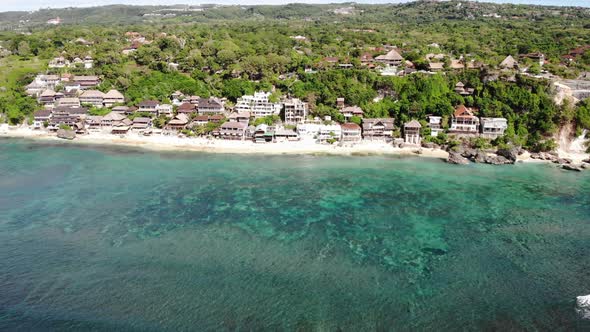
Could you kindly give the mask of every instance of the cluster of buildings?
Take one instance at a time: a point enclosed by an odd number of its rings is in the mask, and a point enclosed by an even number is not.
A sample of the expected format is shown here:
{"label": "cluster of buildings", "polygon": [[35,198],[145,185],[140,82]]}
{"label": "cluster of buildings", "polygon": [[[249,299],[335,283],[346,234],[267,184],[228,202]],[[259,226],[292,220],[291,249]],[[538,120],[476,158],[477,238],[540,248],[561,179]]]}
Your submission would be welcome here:
{"label": "cluster of buildings", "polygon": [[89,69],[93,68],[94,62],[93,58],[89,56],[83,57],[85,58],[76,57],[71,60],[62,56],[50,60],[48,64],[48,68],[58,69],[63,68],[80,68]]}
{"label": "cluster of buildings", "polygon": [[32,97],[39,98],[42,94],[48,90],[54,91],[61,90],[60,93],[68,97],[80,93],[85,90],[96,88],[101,82],[100,78],[94,75],[86,76],[68,74],[54,75],[56,74],[48,75],[41,74],[36,76],[34,80],[25,87],[26,94]]}

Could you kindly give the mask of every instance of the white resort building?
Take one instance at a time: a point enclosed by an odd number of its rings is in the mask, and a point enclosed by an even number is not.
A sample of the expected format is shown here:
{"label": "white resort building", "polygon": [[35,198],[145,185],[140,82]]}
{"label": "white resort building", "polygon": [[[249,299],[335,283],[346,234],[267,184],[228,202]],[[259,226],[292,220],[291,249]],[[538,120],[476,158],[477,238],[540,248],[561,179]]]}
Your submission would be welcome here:
{"label": "white resort building", "polygon": [[257,92],[253,95],[244,95],[243,97],[239,98],[235,106],[235,111],[240,112],[250,112],[253,117],[257,118],[280,114],[281,108],[281,103],[273,103],[268,100],[271,94],[270,92]]}

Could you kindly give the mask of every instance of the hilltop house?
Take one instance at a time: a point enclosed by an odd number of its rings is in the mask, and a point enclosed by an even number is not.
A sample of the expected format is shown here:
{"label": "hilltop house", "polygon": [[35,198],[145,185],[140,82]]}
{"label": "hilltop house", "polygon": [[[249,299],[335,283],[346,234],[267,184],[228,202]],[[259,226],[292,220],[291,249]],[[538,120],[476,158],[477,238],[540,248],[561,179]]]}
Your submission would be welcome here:
{"label": "hilltop house", "polygon": [[474,89],[472,88],[465,88],[465,86],[462,82],[458,82],[455,86],[455,92],[461,95],[467,96],[465,95],[471,95],[474,93]]}
{"label": "hilltop house", "polygon": [[500,136],[503,136],[505,131],[507,128],[507,119],[503,118],[491,118],[481,117],[481,136],[485,138],[495,139]]}
{"label": "hilltop house", "polygon": [[235,110],[238,112],[242,112],[247,111],[251,112],[252,116],[256,118],[264,117],[272,115],[278,115],[282,108],[280,103],[272,103],[269,99],[272,93],[268,92],[257,92],[253,95],[244,95],[243,97],[239,98],[235,106]]}
{"label": "hilltop house", "polygon": [[453,115],[452,120],[451,126],[448,132],[455,134],[465,134],[470,135],[478,133],[479,125],[479,120],[477,116],[475,116],[475,110],[471,108],[468,108],[463,105],[459,105],[456,109]]}
{"label": "hilltop house", "polygon": [[103,101],[105,107],[112,107],[116,104],[121,104],[125,102],[125,98],[124,98],[123,94],[116,90],[112,89],[107,92],[104,96]]}
{"label": "hilltop house", "polygon": [[499,65],[501,69],[506,69],[510,70],[514,69],[518,69],[518,62],[510,55],[508,55]]}
{"label": "hilltop house", "polygon": [[70,67],[70,63],[71,64],[69,60],[62,56],[54,58],[48,62],[48,68],[61,68]]}
{"label": "hilltop house", "polygon": [[535,53],[521,54],[520,53],[519,58],[524,59],[528,58],[536,62],[541,66],[543,66],[545,63],[545,56],[543,53],[537,52],[533,52]]}
{"label": "hilltop house", "polygon": [[372,119],[362,119],[363,138],[371,141],[376,140],[391,141],[394,128],[394,118],[374,118]]}
{"label": "hilltop house", "polygon": [[395,49],[391,49],[388,53],[384,55],[380,55],[375,58],[375,61],[386,65],[393,66],[397,66],[401,65],[404,59],[403,58]]}
{"label": "hilltop house", "polygon": [[285,124],[289,124],[292,125],[300,123],[304,121],[307,116],[308,112],[308,105],[304,102],[299,99],[295,98],[286,99],[283,103],[284,105],[284,116]]}
{"label": "hilltop house", "polygon": [[422,127],[420,123],[416,120],[411,120],[411,121],[404,124],[404,140],[406,144],[416,145],[420,145],[421,143],[420,131]]}
{"label": "hilltop house", "polygon": [[341,125],[341,142],[344,143],[357,143],[361,141],[362,137],[361,133],[362,131],[360,126],[354,123],[345,123]]}

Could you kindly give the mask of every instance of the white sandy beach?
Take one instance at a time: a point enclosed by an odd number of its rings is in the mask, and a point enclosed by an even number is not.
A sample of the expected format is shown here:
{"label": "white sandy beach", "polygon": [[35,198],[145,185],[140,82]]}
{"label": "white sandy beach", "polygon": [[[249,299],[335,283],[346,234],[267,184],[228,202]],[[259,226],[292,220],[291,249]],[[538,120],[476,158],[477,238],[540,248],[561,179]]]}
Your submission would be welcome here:
{"label": "white sandy beach", "polygon": [[50,133],[40,130],[32,130],[28,128],[14,128],[0,127],[0,136],[9,137],[50,140],[74,143],[112,145],[123,145],[155,150],[182,151],[192,151],[218,153],[265,154],[279,155],[284,154],[315,154],[338,155],[411,155],[443,159],[447,158],[448,154],[445,150],[414,147],[397,148],[389,144],[374,142],[363,142],[350,146],[342,146],[319,144],[312,141],[301,141],[258,144],[250,141],[236,141],[216,139],[196,138],[186,138],[162,135],[146,136],[131,133],[122,137],[110,134],[94,133],[83,135],[77,135],[75,139],[71,141],[64,140],[56,137],[54,133]]}

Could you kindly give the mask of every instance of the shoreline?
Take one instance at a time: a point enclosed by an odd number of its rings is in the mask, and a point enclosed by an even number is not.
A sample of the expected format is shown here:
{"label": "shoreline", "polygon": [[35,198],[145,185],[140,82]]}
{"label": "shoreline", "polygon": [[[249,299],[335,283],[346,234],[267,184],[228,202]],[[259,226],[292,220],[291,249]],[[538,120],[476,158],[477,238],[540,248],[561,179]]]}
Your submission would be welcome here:
{"label": "shoreline", "polygon": [[[123,146],[154,151],[165,151],[172,152],[177,151],[228,154],[294,155],[322,155],[345,156],[410,156],[439,159],[445,162],[450,154],[446,151],[438,148],[410,147],[403,147],[399,148],[383,142],[363,141],[352,146],[341,146],[318,144],[312,141],[301,141],[270,143],[255,143],[251,141],[237,141],[201,138],[183,138],[176,136],[146,136],[135,134],[128,134],[122,137],[116,135],[101,133],[92,133],[84,135],[78,135],[72,140],[58,138],[55,134],[28,128],[6,129],[1,127],[0,137],[27,139],[58,142],[66,144],[101,145]],[[551,160],[531,159],[528,151],[517,157],[517,163],[552,163]],[[588,158],[588,154],[578,154],[574,155],[558,150],[559,158],[572,158],[574,164],[580,164],[584,158]]]}
{"label": "shoreline", "polygon": [[155,151],[185,151],[230,154],[298,155],[322,155],[357,156],[368,155],[413,156],[446,160],[448,153],[440,149],[430,149],[422,147],[408,147],[398,148],[382,142],[363,142],[350,146],[339,146],[319,144],[308,141],[302,141],[271,143],[256,143],[249,141],[238,141],[198,138],[182,138],[175,136],[142,136],[135,134],[129,134],[122,138],[116,135],[95,133],[77,136],[72,140],[61,139],[54,135],[46,132],[20,128],[0,132],[0,137],[29,139],[77,144],[126,146]]}

